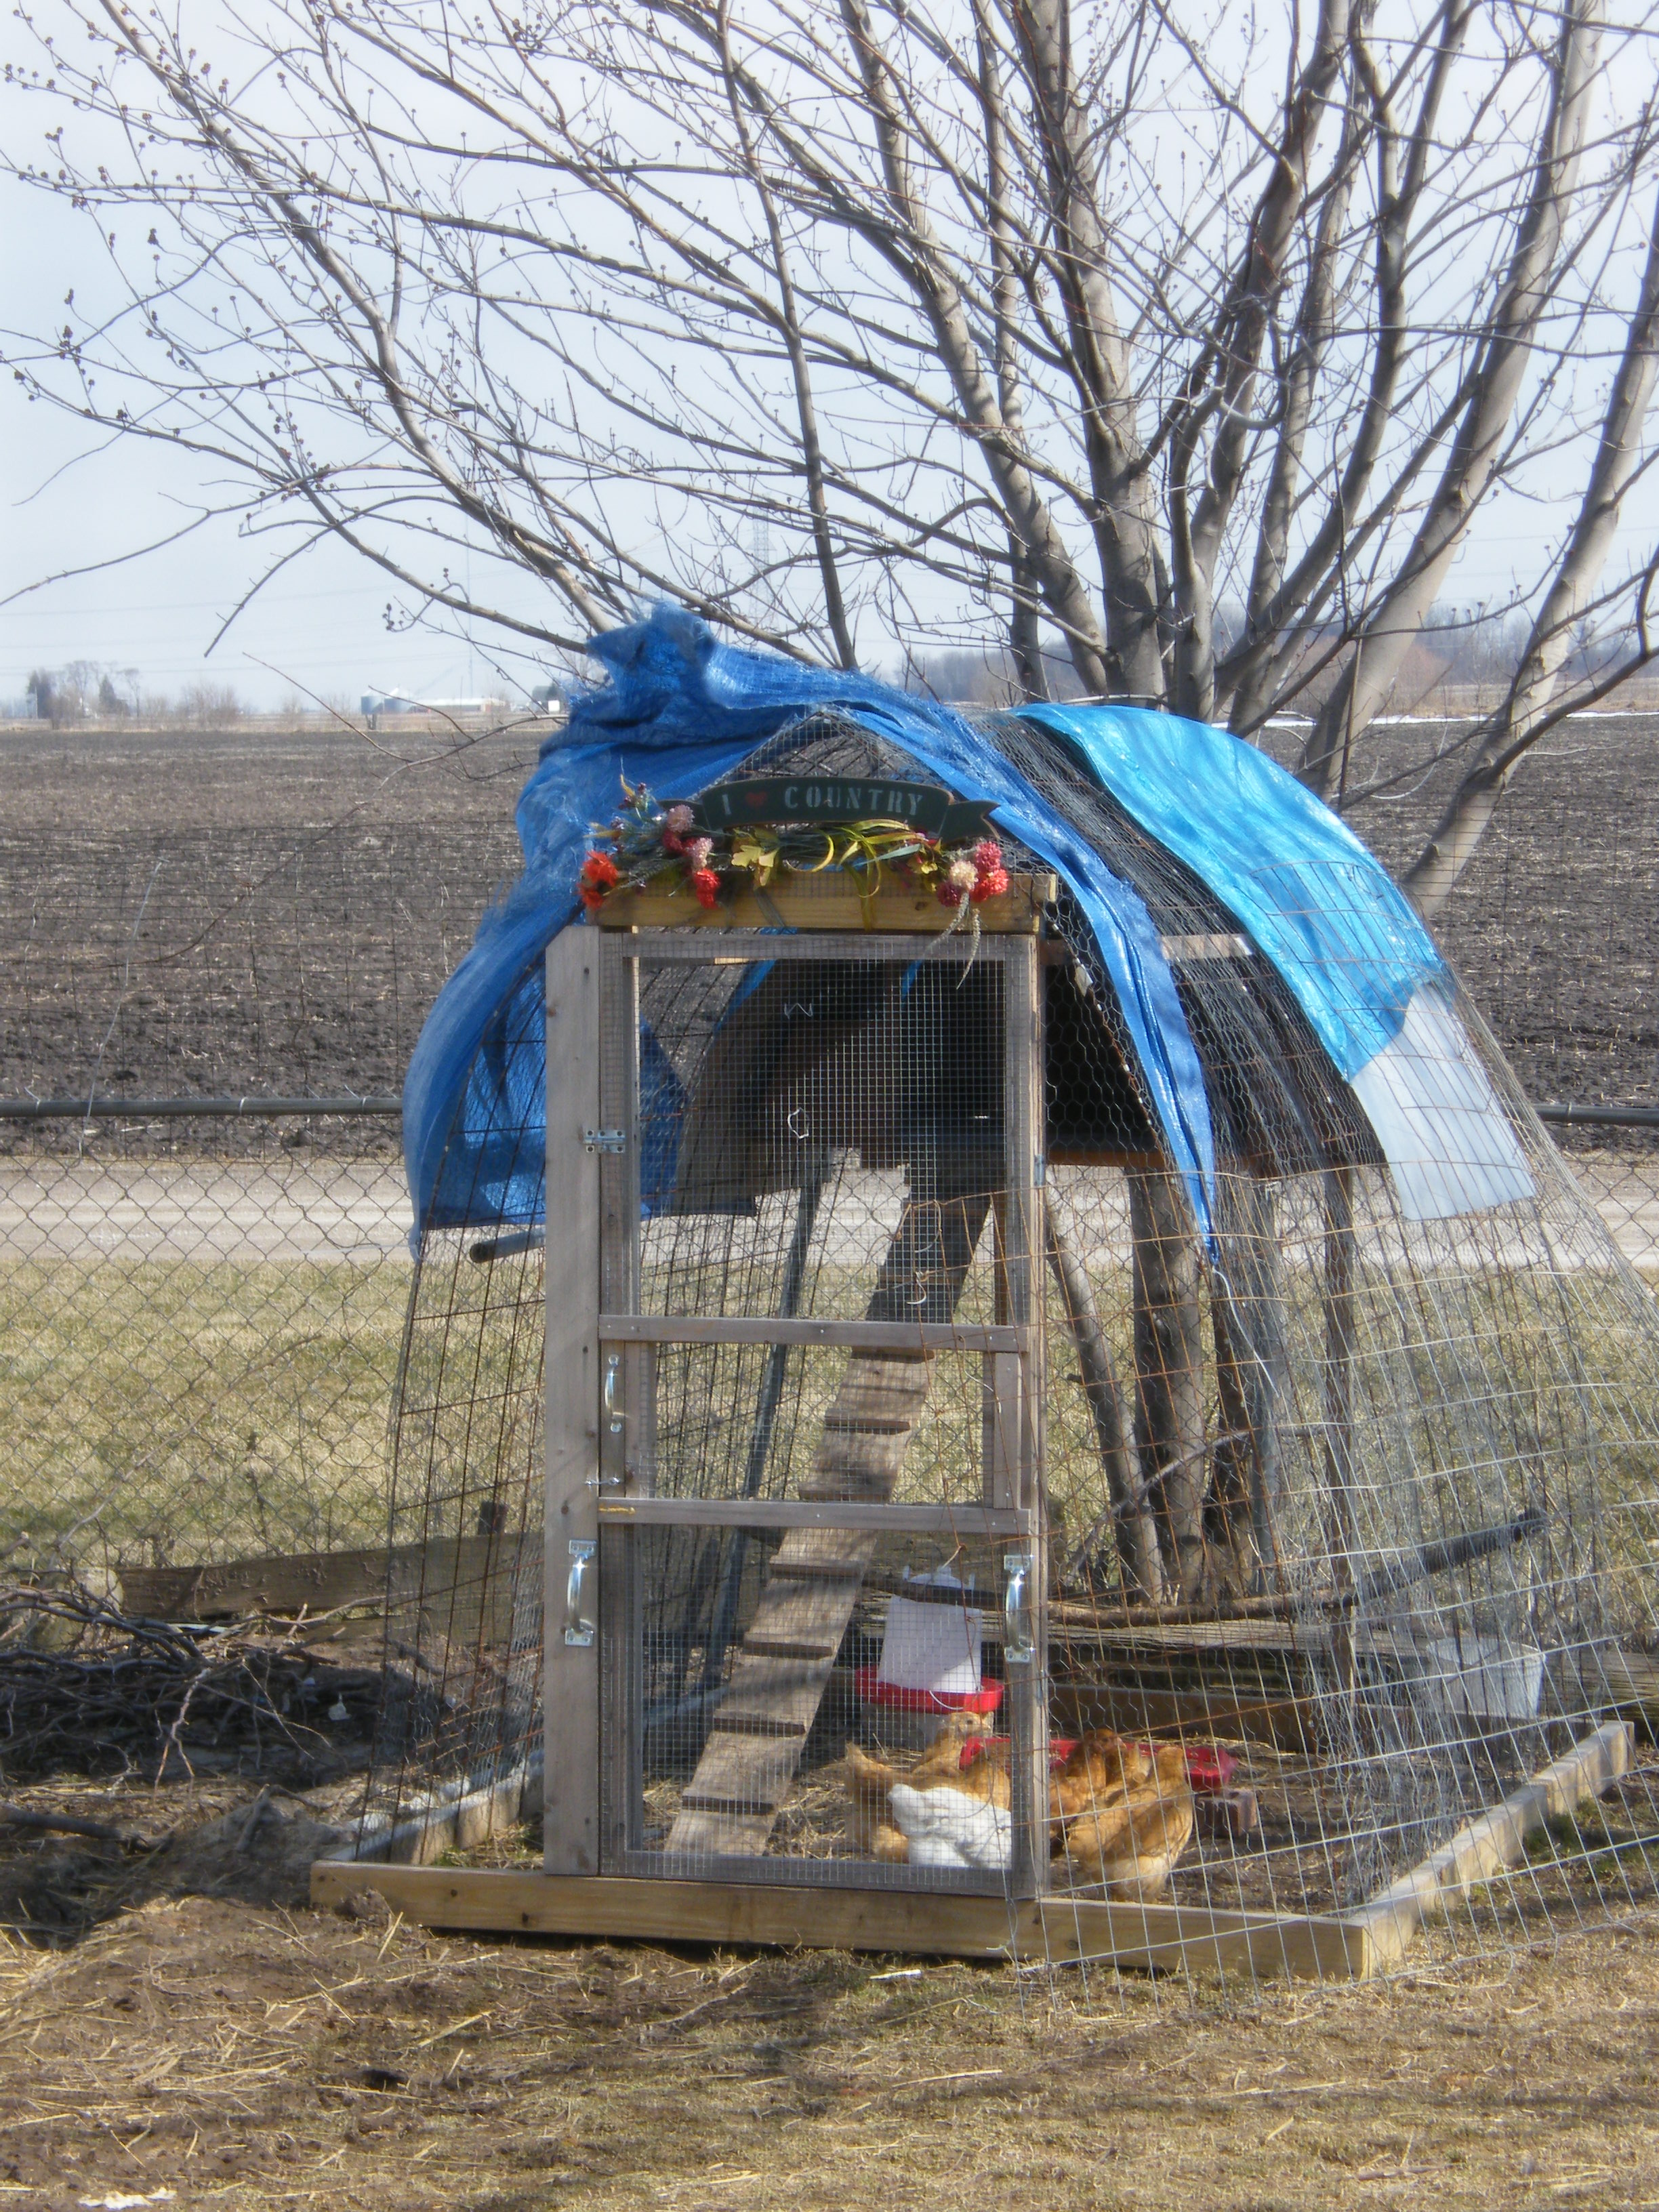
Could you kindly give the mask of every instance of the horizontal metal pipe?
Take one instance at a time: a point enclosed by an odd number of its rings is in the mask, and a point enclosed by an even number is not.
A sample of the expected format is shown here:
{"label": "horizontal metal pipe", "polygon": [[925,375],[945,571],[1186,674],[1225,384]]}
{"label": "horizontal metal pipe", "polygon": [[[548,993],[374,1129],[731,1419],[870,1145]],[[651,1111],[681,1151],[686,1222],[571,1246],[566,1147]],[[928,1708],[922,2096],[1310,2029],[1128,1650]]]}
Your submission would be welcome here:
{"label": "horizontal metal pipe", "polygon": [[[402,1115],[402,1098],[386,1093],[321,1097],[205,1096],[202,1097],[0,1099],[0,1120],[76,1120],[216,1117],[293,1118],[319,1115],[380,1116]],[[1659,1127],[1659,1107],[1547,1103],[1534,1109],[1544,1122],[1593,1127]]]}
{"label": "horizontal metal pipe", "polygon": [[487,1264],[516,1255],[542,1249],[545,1242],[545,1229],[534,1228],[477,1240],[468,1247],[468,1257],[475,1264]]}
{"label": "horizontal metal pipe", "polygon": [[1550,1103],[1536,1105],[1534,1110],[1544,1122],[1574,1125],[1659,1128],[1659,1107]]}
{"label": "horizontal metal pipe", "polygon": [[0,1100],[0,1120],[124,1120],[207,1117],[289,1118],[318,1115],[402,1115],[402,1100],[399,1097],[375,1094],[308,1097],[242,1097],[59,1098]]}

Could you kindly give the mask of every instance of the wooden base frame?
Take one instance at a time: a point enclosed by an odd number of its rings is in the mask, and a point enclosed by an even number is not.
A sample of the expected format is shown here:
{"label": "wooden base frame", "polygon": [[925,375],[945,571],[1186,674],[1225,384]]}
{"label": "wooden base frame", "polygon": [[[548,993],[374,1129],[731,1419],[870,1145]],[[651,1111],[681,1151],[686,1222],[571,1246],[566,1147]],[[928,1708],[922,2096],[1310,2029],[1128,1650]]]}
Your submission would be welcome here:
{"label": "wooden base frame", "polygon": [[[312,1902],[328,1907],[367,1887],[416,1922],[434,1928],[604,1939],[843,1949],[1249,1975],[1253,1978],[1362,1980],[1399,1965],[1425,1922],[1518,1863],[1543,1825],[1605,1791],[1629,1771],[1633,1744],[1629,1726],[1615,1720],[1601,1727],[1358,1910],[1342,1915],[1291,1917],[1167,1904],[1117,1903],[1059,1895],[1025,1900],[819,1887],[440,1869],[428,1861],[457,1841],[459,1804],[441,1807],[368,1845],[374,1853],[321,1860],[312,1869]],[[414,1863],[385,1863],[386,1852],[399,1846]]]}
{"label": "wooden base frame", "polygon": [[763,1947],[779,1946],[1068,1963],[1089,1960],[1136,1966],[1324,1979],[1363,1978],[1373,1970],[1372,1945],[1365,1929],[1337,1917],[1281,1920],[1274,1916],[1060,1898],[1018,1901],[928,1893],[611,1877],[550,1877],[540,1873],[385,1866],[325,1860],[312,1869],[312,1899],[319,1906],[337,1905],[355,1892],[372,1888],[410,1919],[432,1927],[554,1936]]}

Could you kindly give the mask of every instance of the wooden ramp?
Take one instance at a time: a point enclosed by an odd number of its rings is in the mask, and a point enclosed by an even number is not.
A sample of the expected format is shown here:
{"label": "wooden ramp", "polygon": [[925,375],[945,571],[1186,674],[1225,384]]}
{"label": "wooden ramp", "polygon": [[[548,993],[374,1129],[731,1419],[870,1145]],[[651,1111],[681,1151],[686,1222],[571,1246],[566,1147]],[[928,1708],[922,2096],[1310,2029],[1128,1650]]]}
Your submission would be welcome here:
{"label": "wooden ramp", "polygon": [[[665,1847],[670,1854],[757,1856],[764,1853],[877,1547],[876,1535],[832,1529],[800,1529],[785,1536],[736,1661],[731,1687],[713,1719],[708,1743],[684,1795]],[[883,1504],[891,1500],[909,1441],[927,1396],[931,1363],[925,1355],[853,1354],[828,1415],[804,1497],[807,1500]]]}

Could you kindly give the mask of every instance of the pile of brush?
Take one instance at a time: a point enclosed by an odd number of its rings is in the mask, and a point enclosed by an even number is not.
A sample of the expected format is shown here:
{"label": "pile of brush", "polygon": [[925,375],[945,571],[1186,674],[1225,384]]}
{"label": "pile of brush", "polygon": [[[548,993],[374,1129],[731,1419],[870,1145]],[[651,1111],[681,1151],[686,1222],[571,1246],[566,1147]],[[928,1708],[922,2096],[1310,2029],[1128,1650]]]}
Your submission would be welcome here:
{"label": "pile of brush", "polygon": [[[382,1668],[343,1666],[307,1645],[305,1624],[287,1625],[257,1618],[209,1627],[128,1616],[83,1586],[0,1587],[0,1769],[16,1782],[63,1771],[185,1775],[196,1760],[258,1764],[270,1758],[307,1766],[336,1764],[343,1748],[372,1737],[392,1680]],[[405,1699],[416,1694],[412,1682],[398,1682]]]}

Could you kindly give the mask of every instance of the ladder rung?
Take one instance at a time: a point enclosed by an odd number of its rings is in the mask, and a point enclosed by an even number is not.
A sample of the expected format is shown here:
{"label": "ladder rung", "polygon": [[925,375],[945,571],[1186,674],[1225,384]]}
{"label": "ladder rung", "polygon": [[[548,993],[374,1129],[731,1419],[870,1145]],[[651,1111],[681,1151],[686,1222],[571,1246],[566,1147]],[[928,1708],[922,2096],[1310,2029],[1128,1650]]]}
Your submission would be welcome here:
{"label": "ladder rung", "polygon": [[742,1800],[687,1790],[680,1799],[680,1809],[738,1817],[772,1818],[780,1808],[783,1799],[759,1796]]}
{"label": "ladder rung", "polygon": [[780,1718],[768,1714],[736,1711],[722,1709],[713,1717],[710,1724],[711,1732],[773,1738],[800,1738],[807,1733],[806,1724],[799,1721]]}

